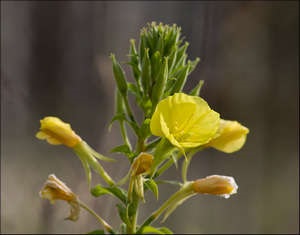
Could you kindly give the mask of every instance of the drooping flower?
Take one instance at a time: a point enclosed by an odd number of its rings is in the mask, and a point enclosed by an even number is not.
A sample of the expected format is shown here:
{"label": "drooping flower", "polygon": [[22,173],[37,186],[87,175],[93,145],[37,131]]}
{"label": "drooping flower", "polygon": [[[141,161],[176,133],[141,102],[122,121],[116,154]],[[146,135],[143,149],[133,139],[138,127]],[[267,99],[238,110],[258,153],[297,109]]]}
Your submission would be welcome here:
{"label": "drooping flower", "polygon": [[66,146],[71,148],[75,146],[82,141],[80,137],[72,130],[70,124],[64,122],[60,119],[56,117],[52,117],[50,116],[48,117],[43,118],[45,119],[40,120],[41,125],[40,127],[40,131],[36,133],[36,137],[43,140],[43,139],[47,140],[48,143],[54,145],[60,145],[62,144]]}
{"label": "drooping flower", "polygon": [[136,176],[137,175],[149,172],[153,163],[153,157],[152,155],[148,153],[142,152],[134,160],[132,164],[132,175]]}
{"label": "drooping flower", "polygon": [[132,200],[133,189],[139,197],[144,201],[144,177],[143,175],[150,172],[153,162],[154,157],[150,154],[145,152],[141,152],[134,160],[131,167],[130,174],[129,188],[128,190],[129,200]]}
{"label": "drooping flower", "polygon": [[219,114],[211,109],[205,100],[197,96],[192,96],[181,93],[175,93],[175,94],[164,99],[159,102],[151,119],[150,128],[153,135],[164,137],[168,139],[173,145],[184,151],[184,148],[191,148],[206,144],[214,137],[219,127],[220,119]]}
{"label": "drooping flower", "polygon": [[80,211],[80,206],[78,198],[76,194],[60,180],[53,174],[52,174],[48,176],[48,178],[43,187],[39,193],[42,198],[47,199],[53,204],[54,204],[56,200],[62,200],[67,202],[71,207],[70,211],[70,215],[65,219],[68,219],[74,221],[78,220],[79,215]]}
{"label": "drooping flower", "polygon": [[233,194],[237,192],[238,187],[233,177],[217,175],[213,175],[200,179],[199,179],[193,182],[192,186],[195,193],[208,194],[216,195],[221,196],[225,198],[229,198],[231,194]]}
{"label": "drooping flower", "polygon": [[226,153],[231,153],[239,150],[244,144],[246,140],[249,129],[238,122],[237,121],[233,121],[225,120],[221,119],[219,129],[215,136],[207,145],[208,147],[212,147],[220,151],[222,151]]}

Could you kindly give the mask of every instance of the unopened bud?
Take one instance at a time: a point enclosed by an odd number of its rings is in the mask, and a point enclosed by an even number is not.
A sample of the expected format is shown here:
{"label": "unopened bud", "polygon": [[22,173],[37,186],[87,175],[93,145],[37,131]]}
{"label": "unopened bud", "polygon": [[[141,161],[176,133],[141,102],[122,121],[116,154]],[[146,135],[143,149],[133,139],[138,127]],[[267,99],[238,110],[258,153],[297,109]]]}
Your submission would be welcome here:
{"label": "unopened bud", "polygon": [[216,175],[212,175],[195,181],[194,181],[192,185],[194,192],[204,194],[209,194],[221,196],[227,198],[229,198],[231,194],[233,194],[237,192],[238,187],[233,177]]}

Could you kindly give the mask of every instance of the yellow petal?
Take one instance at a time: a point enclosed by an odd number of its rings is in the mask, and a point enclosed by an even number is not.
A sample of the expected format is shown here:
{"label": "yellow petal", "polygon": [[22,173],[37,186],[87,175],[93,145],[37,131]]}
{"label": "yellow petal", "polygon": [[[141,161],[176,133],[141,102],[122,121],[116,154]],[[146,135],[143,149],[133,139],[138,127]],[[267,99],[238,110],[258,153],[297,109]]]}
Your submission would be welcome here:
{"label": "yellow petal", "polygon": [[151,119],[150,125],[150,129],[153,135],[165,137],[175,146],[182,150],[186,148],[196,147],[205,144],[213,138],[219,126],[219,114],[212,110],[211,110],[206,101],[199,97],[187,95],[183,93],[175,93],[175,94],[164,99],[159,102]]}
{"label": "yellow petal", "polygon": [[37,138],[42,139],[46,139],[48,143],[55,145],[63,144],[69,147],[73,147],[77,145],[80,141],[81,143],[81,138],[72,130],[70,125],[69,124],[64,122],[58,118],[56,117],[46,117],[40,121],[41,125],[40,130],[36,135]]}
{"label": "yellow petal", "polygon": [[224,120],[222,119],[220,123],[220,127],[218,132],[215,138],[208,143],[208,146],[227,153],[231,153],[237,151],[242,148],[246,140],[249,129],[246,127],[240,124],[239,122],[235,121]]}

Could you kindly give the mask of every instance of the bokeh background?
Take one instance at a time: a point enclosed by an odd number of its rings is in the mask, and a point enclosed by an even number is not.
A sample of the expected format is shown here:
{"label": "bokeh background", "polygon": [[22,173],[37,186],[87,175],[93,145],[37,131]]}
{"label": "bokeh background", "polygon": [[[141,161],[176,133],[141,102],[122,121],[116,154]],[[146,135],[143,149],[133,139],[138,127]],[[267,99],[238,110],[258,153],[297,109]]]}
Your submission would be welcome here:
{"label": "bokeh background", "polygon": [[[188,51],[190,58],[200,57],[201,61],[190,77],[185,88],[186,92],[201,79],[206,80],[201,95],[223,118],[237,120],[248,127],[251,131],[246,144],[242,150],[230,155],[212,150],[205,150],[193,158],[188,177],[194,179],[213,174],[218,174],[234,176],[239,186],[238,193],[227,200],[211,196],[201,196],[193,197],[178,208],[163,225],[168,226],[176,233],[299,233],[299,227],[299,71],[299,1],[112,1],[1,1],[1,233],[84,233],[99,227],[96,220],[83,210],[78,222],[65,221],[69,208],[63,201],[52,205],[46,200],[40,199],[38,193],[49,173],[54,173],[76,192],[81,198],[115,226],[119,223],[114,199],[107,196],[96,199],[89,194],[83,169],[77,157],[67,148],[60,146],[52,146],[35,138],[41,117],[52,115],[57,116],[70,123],[77,133],[101,153],[114,157],[119,160],[118,164],[104,163],[105,168],[115,177],[119,179],[126,173],[129,167],[126,158],[109,152],[112,147],[121,143],[118,125],[114,125],[109,133],[108,126],[114,111],[113,102],[114,84],[109,53],[114,52],[120,61],[126,63],[129,49],[129,38],[139,39],[140,28],[153,21],[179,25],[185,38],[190,44]],[[140,222],[176,189],[171,186],[160,188],[160,200],[156,201],[151,193],[147,194],[140,216]],[[164,175],[164,179],[180,178],[180,170],[174,167]],[[93,185],[103,181],[94,173]],[[125,65],[128,78],[132,79],[130,71]]]}

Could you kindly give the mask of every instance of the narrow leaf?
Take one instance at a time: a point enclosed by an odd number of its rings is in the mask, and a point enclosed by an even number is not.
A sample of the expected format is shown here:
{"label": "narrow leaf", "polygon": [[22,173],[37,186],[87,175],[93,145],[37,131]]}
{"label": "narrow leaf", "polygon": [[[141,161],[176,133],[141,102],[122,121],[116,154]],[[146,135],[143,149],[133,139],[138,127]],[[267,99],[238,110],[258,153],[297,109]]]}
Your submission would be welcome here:
{"label": "narrow leaf", "polygon": [[149,179],[145,181],[145,184],[146,188],[147,188],[154,193],[155,196],[158,201],[159,194],[158,187],[156,183],[153,179]]}

